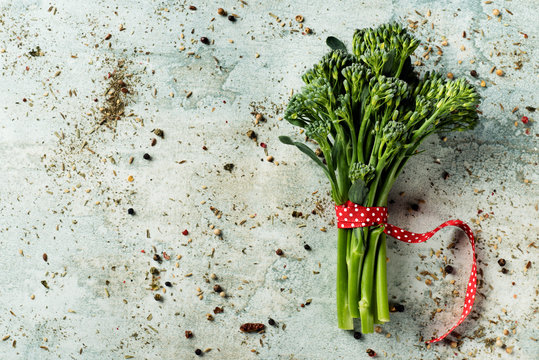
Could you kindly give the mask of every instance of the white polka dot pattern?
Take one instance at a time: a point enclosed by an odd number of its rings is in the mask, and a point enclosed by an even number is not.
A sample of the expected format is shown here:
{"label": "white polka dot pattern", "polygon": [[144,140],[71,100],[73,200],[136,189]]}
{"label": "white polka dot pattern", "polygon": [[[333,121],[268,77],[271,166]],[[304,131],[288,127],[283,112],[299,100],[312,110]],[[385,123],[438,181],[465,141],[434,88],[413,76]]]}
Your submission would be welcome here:
{"label": "white polka dot pattern", "polygon": [[384,232],[389,235],[401,241],[408,243],[418,243],[425,242],[440,230],[448,226],[454,226],[463,230],[469,238],[472,249],[473,259],[471,273],[467,286],[462,314],[457,323],[448,331],[441,336],[437,338],[427,341],[427,343],[432,343],[440,341],[450,334],[454,329],[464,321],[471,311],[475,299],[477,284],[477,272],[475,248],[474,236],[469,226],[460,220],[450,220],[440,225],[430,232],[420,234],[409,232],[393,225],[387,223],[387,207],[364,207],[349,201],[346,204],[335,207],[337,215],[337,226],[340,228],[349,228],[364,227],[376,225],[385,225]]}

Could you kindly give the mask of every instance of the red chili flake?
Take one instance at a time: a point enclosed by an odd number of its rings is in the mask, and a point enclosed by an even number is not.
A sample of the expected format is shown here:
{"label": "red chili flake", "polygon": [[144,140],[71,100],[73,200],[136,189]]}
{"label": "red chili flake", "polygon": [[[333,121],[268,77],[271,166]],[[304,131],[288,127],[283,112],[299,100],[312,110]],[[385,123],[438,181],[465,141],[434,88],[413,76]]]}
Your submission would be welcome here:
{"label": "red chili flake", "polygon": [[263,143],[260,143],[260,146],[263,148],[267,148],[267,144]]}
{"label": "red chili flake", "polygon": [[226,104],[226,102],[227,101],[223,100],[223,103]]}
{"label": "red chili flake", "polygon": [[530,135],[531,132],[529,128],[528,127],[525,131],[526,136],[527,135]]}
{"label": "red chili flake", "polygon": [[22,99],[23,102],[27,102],[27,99],[25,98]]}
{"label": "red chili flake", "polygon": [[163,258],[167,259],[165,260],[170,260],[170,256],[165,252],[163,250]]}
{"label": "red chili flake", "polygon": [[529,120],[529,118],[525,116],[522,116],[521,120],[523,122],[521,123],[528,124]]}
{"label": "red chili flake", "polygon": [[246,323],[240,326],[240,331],[245,332],[249,332],[247,333],[253,332],[257,332],[261,331],[265,329],[265,325],[261,323]]}
{"label": "red chili flake", "polygon": [[189,233],[187,229],[186,229],[181,233],[185,236],[187,236]]}
{"label": "red chili flake", "polygon": [[29,66],[27,66],[25,67],[26,71],[29,71]]}
{"label": "red chili flake", "polygon": [[142,251],[141,249],[141,253],[145,253],[145,252],[144,248]]}
{"label": "red chili flake", "polygon": [[203,150],[207,150],[207,147],[205,146],[202,147]]}
{"label": "red chili flake", "polygon": [[374,357],[376,356],[376,352],[375,351],[371,349],[367,349],[366,351],[369,357]]}

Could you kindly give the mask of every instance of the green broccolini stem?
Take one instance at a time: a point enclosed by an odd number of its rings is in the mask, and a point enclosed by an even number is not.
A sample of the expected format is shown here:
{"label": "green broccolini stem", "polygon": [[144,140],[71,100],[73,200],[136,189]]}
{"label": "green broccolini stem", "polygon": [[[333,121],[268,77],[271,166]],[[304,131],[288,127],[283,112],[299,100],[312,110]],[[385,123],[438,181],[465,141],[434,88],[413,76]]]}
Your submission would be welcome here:
{"label": "green broccolini stem", "polygon": [[382,322],[387,322],[390,320],[388,300],[387,285],[387,275],[386,252],[386,235],[384,232],[380,237],[380,242],[376,262],[376,286],[375,284],[377,318]]}
{"label": "green broccolini stem", "polygon": [[346,229],[338,229],[337,254],[337,305],[338,327],[342,329],[349,330],[353,330],[353,320],[350,314],[347,294],[348,292],[348,278],[346,256],[347,258],[347,243],[350,230]]}
{"label": "green broccolini stem", "polygon": [[361,319],[361,327],[363,333],[372,333],[374,320],[373,311],[373,300],[374,272],[376,253],[379,238],[383,230],[381,227],[377,227],[377,228],[370,230],[367,253],[365,257],[361,278],[361,298],[359,302],[360,315]]}

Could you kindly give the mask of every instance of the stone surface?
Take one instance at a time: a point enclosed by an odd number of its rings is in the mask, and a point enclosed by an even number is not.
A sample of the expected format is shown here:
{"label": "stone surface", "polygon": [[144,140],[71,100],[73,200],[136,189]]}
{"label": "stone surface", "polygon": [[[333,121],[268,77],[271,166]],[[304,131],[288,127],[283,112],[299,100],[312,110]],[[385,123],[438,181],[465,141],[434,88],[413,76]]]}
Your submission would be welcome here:
{"label": "stone surface", "polygon": [[[537,240],[538,228],[537,115],[524,108],[537,106],[538,77],[537,2],[404,1],[352,2],[332,0],[322,2],[302,1],[192,1],[73,1],[1,0],[0,5],[0,242],[1,248],[0,335],[10,337],[0,343],[2,359],[187,359],[196,357],[195,349],[212,349],[203,357],[218,359],[367,359],[366,348],[373,348],[381,358],[409,359],[468,358],[534,358],[537,353]],[[278,142],[277,136],[296,131],[281,119],[291,90],[301,87],[300,75],[327,50],[323,39],[332,34],[349,43],[354,29],[390,21],[417,21],[416,34],[435,50],[419,71],[436,70],[466,77],[478,85],[484,79],[481,125],[471,132],[427,139],[422,152],[410,161],[391,194],[390,222],[412,231],[428,231],[451,217],[469,221],[478,238],[479,294],[471,317],[447,341],[427,349],[420,340],[446,330],[459,315],[469,268],[470,251],[464,235],[449,229],[423,245],[411,245],[388,240],[390,300],[404,304],[405,312],[395,313],[381,331],[358,339],[336,327],[335,298],[335,235],[328,186],[322,174],[298,152]],[[129,74],[130,94],[125,113],[114,126],[97,125],[114,70]],[[415,278],[424,270],[440,275],[444,255],[456,271],[428,286]],[[277,322],[262,334],[239,333],[242,322],[267,322],[270,317]],[[151,266],[158,268],[161,302],[153,300]],[[293,210],[309,215],[319,201],[324,213],[294,219]],[[294,19],[300,13],[313,33],[306,36]],[[219,6],[238,17],[234,23],[216,14]],[[172,257],[159,263],[153,260],[154,251]],[[209,322],[205,316],[218,306],[224,309]],[[212,291],[215,284],[222,285],[226,298]],[[258,143],[245,136],[248,130],[256,131]],[[150,131],[157,127],[165,132],[163,140]],[[507,260],[505,275],[497,263],[499,258]],[[490,71],[493,66],[504,71],[503,78]],[[513,354],[495,345],[497,337]],[[266,120],[255,124],[256,113],[262,113]],[[531,119],[527,126],[519,122],[523,114]],[[195,336],[186,340],[185,330],[191,330]],[[478,80],[469,76],[470,70],[477,70]],[[208,37],[210,45],[201,44],[200,37]],[[419,211],[409,210],[411,204],[419,204]],[[497,7],[502,18],[491,17]],[[222,230],[217,237],[211,226]],[[312,298],[310,306],[299,306]],[[285,256],[274,254],[279,247]]]}

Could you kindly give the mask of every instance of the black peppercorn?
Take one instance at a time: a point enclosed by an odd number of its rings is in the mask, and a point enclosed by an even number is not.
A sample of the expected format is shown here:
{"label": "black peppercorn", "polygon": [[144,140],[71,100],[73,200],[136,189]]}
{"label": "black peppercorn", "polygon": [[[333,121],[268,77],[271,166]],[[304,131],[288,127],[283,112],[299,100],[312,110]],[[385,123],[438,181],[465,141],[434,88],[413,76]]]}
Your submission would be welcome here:
{"label": "black peppercorn", "polygon": [[150,273],[153,275],[157,275],[159,274],[159,270],[157,268],[153,267],[150,268]]}
{"label": "black peppercorn", "polygon": [[162,259],[161,258],[158,254],[154,254],[153,259],[154,261],[161,262]]}
{"label": "black peppercorn", "polygon": [[305,250],[310,251],[311,249],[310,245],[306,244],[305,243],[304,248]]}
{"label": "black peppercorn", "polygon": [[133,208],[129,208],[128,210],[128,214],[130,215],[134,215],[135,213],[134,209]]}
{"label": "black peppercorn", "polygon": [[276,325],[276,323],[274,319],[270,318],[269,317],[268,323],[269,325],[274,326]]}
{"label": "black peppercorn", "polygon": [[154,298],[156,301],[160,301],[162,300],[162,296],[160,294],[156,294],[155,293]]}
{"label": "black peppercorn", "polygon": [[202,350],[201,349],[197,349],[196,348],[195,353],[197,356],[201,356],[202,354]]}
{"label": "black peppercorn", "polygon": [[276,253],[278,256],[282,256],[283,255],[283,251],[281,249],[277,249],[276,252]]}
{"label": "black peppercorn", "polygon": [[449,274],[451,274],[452,273],[454,269],[451,265],[447,265],[445,268],[445,272]]}
{"label": "black peppercorn", "polygon": [[222,291],[222,289],[220,285],[216,284],[215,286],[214,284],[213,290],[217,293],[223,292]]}
{"label": "black peppercorn", "polygon": [[404,310],[404,306],[401,304],[395,304],[395,306],[394,306],[396,311],[399,312],[403,312]]}
{"label": "black peppercorn", "polygon": [[200,40],[202,43],[207,45],[208,43],[209,45],[209,39],[206,37],[201,37]]}
{"label": "black peppercorn", "polygon": [[354,332],[353,337],[354,335],[354,338],[359,340],[360,338],[361,340],[362,334],[359,332]]}
{"label": "black peppercorn", "polygon": [[501,258],[498,260],[499,267],[500,266],[502,267],[506,265],[506,263],[505,259]]}
{"label": "black peppercorn", "polygon": [[167,281],[165,282],[165,286],[169,287],[173,287],[172,286],[171,282]]}
{"label": "black peppercorn", "polygon": [[147,160],[151,160],[151,156],[147,153],[146,152],[143,156],[144,159]]}
{"label": "black peppercorn", "polygon": [[507,274],[508,272],[509,271],[505,268],[501,268],[503,269],[501,270],[503,274]]}
{"label": "black peppercorn", "polygon": [[234,22],[236,21],[236,17],[232,15],[229,15],[228,18],[229,21]]}
{"label": "black peppercorn", "polygon": [[470,73],[471,76],[476,78],[478,75],[477,71],[473,70],[471,70]]}
{"label": "black peppercorn", "polygon": [[374,357],[376,356],[376,352],[375,351],[371,349],[367,349],[366,351],[369,357]]}

